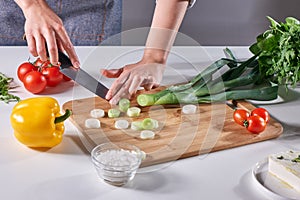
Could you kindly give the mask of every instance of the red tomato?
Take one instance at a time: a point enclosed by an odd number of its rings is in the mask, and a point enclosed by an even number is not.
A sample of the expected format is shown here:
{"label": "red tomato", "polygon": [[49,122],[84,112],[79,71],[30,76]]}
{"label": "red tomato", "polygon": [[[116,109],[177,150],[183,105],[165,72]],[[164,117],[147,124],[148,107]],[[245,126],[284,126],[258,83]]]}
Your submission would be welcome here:
{"label": "red tomato", "polygon": [[69,81],[72,80],[72,79],[63,74],[63,78],[65,81]]}
{"label": "red tomato", "polygon": [[50,67],[51,65],[50,61],[49,60],[45,61],[43,61],[39,58],[37,58],[33,64],[34,66],[42,68],[45,67]]}
{"label": "red tomato", "polygon": [[18,67],[17,71],[17,75],[19,79],[19,80],[23,82],[24,76],[29,72],[33,71],[37,71],[39,69],[32,64],[28,62],[25,62],[23,63]]}
{"label": "red tomato", "polygon": [[27,73],[24,78],[23,81],[25,88],[32,93],[34,93],[34,94],[42,92],[45,88],[47,84],[47,80],[46,79],[40,72],[36,71],[32,71],[32,72]]}
{"label": "red tomato", "polygon": [[246,119],[250,116],[249,112],[245,111],[247,110],[241,109],[236,109],[233,114],[233,118],[236,123],[242,126],[244,126],[244,122],[248,120]]}
{"label": "red tomato", "polygon": [[58,67],[52,66],[54,67],[46,67],[42,68],[42,73],[45,77],[47,81],[47,86],[53,87],[59,84],[63,79],[63,74],[60,72]]}
{"label": "red tomato", "polygon": [[269,122],[270,116],[266,109],[262,108],[258,108],[254,109],[251,113],[251,116],[259,116],[263,118],[266,122],[267,123]]}
{"label": "red tomato", "polygon": [[248,128],[246,129],[252,133],[257,134],[265,130],[266,124],[266,122],[262,117],[258,116],[250,116],[245,123],[245,127]]}

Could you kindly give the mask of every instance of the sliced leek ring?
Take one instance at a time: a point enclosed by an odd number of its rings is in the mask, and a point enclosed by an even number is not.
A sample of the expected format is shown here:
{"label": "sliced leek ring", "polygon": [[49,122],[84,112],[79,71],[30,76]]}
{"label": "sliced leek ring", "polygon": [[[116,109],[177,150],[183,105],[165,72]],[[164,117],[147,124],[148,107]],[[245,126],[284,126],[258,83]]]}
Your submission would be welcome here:
{"label": "sliced leek ring", "polygon": [[85,127],[88,128],[94,129],[102,127],[101,126],[101,124],[99,120],[94,118],[88,118],[90,119],[86,119],[85,122]]}
{"label": "sliced leek ring", "polygon": [[127,129],[129,126],[129,122],[128,121],[124,119],[119,119],[121,120],[117,120],[115,123],[115,128],[118,129]]}
{"label": "sliced leek ring", "polygon": [[140,138],[143,139],[154,139],[155,135],[155,133],[153,131],[149,130],[144,130],[140,132]]}

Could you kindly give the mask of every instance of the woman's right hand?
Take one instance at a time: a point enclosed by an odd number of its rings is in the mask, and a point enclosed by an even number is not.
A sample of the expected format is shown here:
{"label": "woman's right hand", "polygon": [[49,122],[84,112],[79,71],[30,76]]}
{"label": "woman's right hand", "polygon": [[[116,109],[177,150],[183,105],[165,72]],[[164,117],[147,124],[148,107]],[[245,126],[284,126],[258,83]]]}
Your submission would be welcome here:
{"label": "woman's right hand", "polygon": [[74,48],[60,18],[56,14],[47,4],[44,0],[15,0],[16,2],[21,8],[24,14],[26,20],[25,23],[25,33],[28,46],[30,52],[34,57],[39,56],[42,61],[47,61],[47,54],[46,47],[49,53],[50,62],[55,65],[59,62],[58,53],[58,49],[67,53],[74,67],[80,67],[79,60]]}

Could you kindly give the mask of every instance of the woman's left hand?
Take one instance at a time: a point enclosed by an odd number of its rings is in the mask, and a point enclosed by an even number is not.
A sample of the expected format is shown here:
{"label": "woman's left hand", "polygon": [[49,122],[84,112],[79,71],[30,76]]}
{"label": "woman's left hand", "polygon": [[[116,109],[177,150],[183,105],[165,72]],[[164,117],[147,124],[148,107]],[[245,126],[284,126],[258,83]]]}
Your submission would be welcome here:
{"label": "woman's left hand", "polygon": [[103,75],[109,78],[118,78],[114,81],[105,98],[113,105],[117,104],[121,97],[131,98],[136,92],[140,86],[145,88],[145,90],[150,90],[156,87],[158,87],[162,79],[163,73],[165,69],[165,64],[172,45],[176,37],[176,35],[185,13],[188,5],[188,0],[172,0],[167,1],[163,0],[156,0],[156,6],[150,30],[147,39],[146,46],[142,60],[138,63],[127,65],[121,69],[102,70]]}
{"label": "woman's left hand", "polygon": [[144,59],[137,63],[127,65],[122,68],[118,69],[105,69],[101,71],[102,75],[109,78],[117,78],[112,85],[107,94],[106,98],[110,103],[110,104],[116,105],[121,98],[131,98],[135,94],[139,87],[144,87],[145,90],[150,90],[154,88],[158,87],[162,79],[165,68],[164,64],[149,62]]}

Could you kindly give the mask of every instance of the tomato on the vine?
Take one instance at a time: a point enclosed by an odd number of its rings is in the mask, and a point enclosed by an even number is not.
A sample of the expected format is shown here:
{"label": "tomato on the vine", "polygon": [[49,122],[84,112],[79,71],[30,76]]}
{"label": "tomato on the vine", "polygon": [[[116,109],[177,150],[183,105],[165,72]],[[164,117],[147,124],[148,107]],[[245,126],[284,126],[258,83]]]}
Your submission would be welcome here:
{"label": "tomato on the vine", "polygon": [[251,113],[251,116],[259,116],[263,118],[266,122],[267,123],[269,122],[270,116],[266,109],[262,108],[258,108],[254,109]]}
{"label": "tomato on the vine", "polygon": [[37,71],[38,69],[38,68],[34,66],[34,65],[29,62],[25,62],[23,63],[18,67],[17,71],[17,75],[19,79],[19,80],[23,82],[23,80],[26,74],[32,71]]}
{"label": "tomato on the vine", "polygon": [[67,81],[71,80],[71,79],[67,77],[60,72],[59,65],[52,65],[50,61],[50,60],[43,61],[39,58],[38,58],[32,63],[28,62],[22,63],[18,68],[17,74],[18,72],[18,77],[23,83],[25,88],[32,93],[39,93],[43,91],[47,86],[52,87],[56,86],[63,80]]}
{"label": "tomato on the vine", "polygon": [[49,60],[45,61],[43,61],[39,58],[38,58],[34,61],[33,65],[39,68],[49,67],[52,66]]}
{"label": "tomato on the vine", "polygon": [[72,79],[63,74],[63,78],[65,81],[69,81],[72,80]]}
{"label": "tomato on the vine", "polygon": [[46,67],[42,68],[42,71],[41,72],[45,77],[47,81],[47,86],[53,87],[59,84],[63,79],[63,74],[59,71],[59,67],[53,66],[51,67]]}
{"label": "tomato on the vine", "polygon": [[27,73],[24,78],[23,80],[24,86],[27,90],[34,94],[42,92],[45,88],[47,84],[47,80],[46,79],[40,72],[36,71],[32,71],[28,73]]}
{"label": "tomato on the vine", "polygon": [[233,118],[236,123],[242,126],[244,126],[244,123],[250,115],[249,112],[243,109],[236,109],[233,114]]}
{"label": "tomato on the vine", "polygon": [[253,132],[251,133],[257,134],[265,130],[267,124],[265,120],[261,117],[256,115],[257,116],[252,116],[248,117],[246,122],[244,124],[248,131]]}

